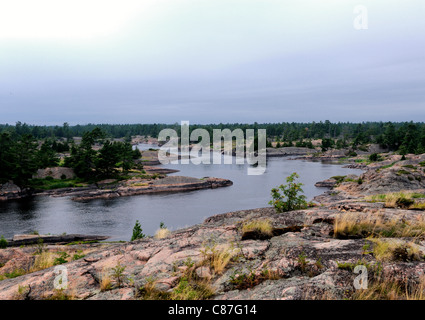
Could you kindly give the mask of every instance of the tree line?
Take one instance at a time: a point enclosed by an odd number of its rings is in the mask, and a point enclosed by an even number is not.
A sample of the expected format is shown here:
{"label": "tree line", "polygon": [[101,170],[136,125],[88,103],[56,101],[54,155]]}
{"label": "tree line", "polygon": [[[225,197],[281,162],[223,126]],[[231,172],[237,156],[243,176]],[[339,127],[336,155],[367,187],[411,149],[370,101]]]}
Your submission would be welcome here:
{"label": "tree line", "polygon": [[[320,139],[324,140],[326,148],[337,148],[356,147],[370,143],[377,143],[390,150],[411,153],[424,153],[425,141],[425,126],[423,122],[367,122],[357,123],[343,122],[333,123],[327,120],[323,122],[297,123],[292,122],[252,124],[236,123],[202,124],[190,124],[190,131],[200,128],[206,129],[212,137],[214,129],[223,129],[227,128],[232,130],[239,128],[243,130],[250,129],[266,129],[269,141],[279,142],[281,146],[289,146],[294,145],[311,147],[310,140]],[[172,124],[91,124],[70,126],[67,122],[60,126],[39,126],[18,122],[14,125],[0,124],[0,132],[6,131],[19,136],[30,135],[37,139],[43,139],[50,138],[55,140],[60,138],[72,141],[72,137],[81,137],[86,132],[99,128],[107,138],[125,138],[128,142],[131,136],[139,135],[157,137],[161,130],[167,128],[175,129],[180,135],[180,124],[176,123]]]}
{"label": "tree line", "polygon": [[[128,170],[133,166],[134,160],[138,156],[129,143],[131,136],[140,135],[156,137],[162,129],[169,128],[174,129],[180,134],[180,124],[92,124],[72,126],[65,122],[62,126],[38,126],[18,122],[14,125],[0,124],[0,182],[12,180],[23,185],[39,169],[59,165],[59,159],[58,153],[71,153],[62,164],[73,168],[78,176],[85,179],[110,176],[116,173],[118,167]],[[349,148],[353,150],[360,149],[369,143],[376,143],[391,151],[395,151],[401,154],[414,153],[418,154],[425,153],[425,124],[421,122],[367,122],[357,123],[343,122],[333,123],[327,120],[323,122],[299,123],[260,123],[246,124],[241,123],[199,124],[190,124],[190,131],[200,128],[207,130],[212,138],[214,129],[261,129],[267,129],[267,146],[271,147],[273,142],[277,142],[277,147],[297,146],[313,148],[312,140],[322,139],[322,151],[331,148]],[[82,137],[81,143],[77,146],[72,137]],[[125,138],[123,142],[110,142],[114,138]],[[97,143],[100,149],[96,151],[92,147]]]}

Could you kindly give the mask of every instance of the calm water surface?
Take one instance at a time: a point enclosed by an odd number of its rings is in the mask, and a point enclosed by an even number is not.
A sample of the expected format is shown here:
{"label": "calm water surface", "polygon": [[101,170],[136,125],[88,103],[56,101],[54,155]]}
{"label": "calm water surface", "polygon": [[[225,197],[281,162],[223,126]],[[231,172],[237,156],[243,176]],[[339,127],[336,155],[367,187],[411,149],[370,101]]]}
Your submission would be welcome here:
{"label": "calm water surface", "polygon": [[[247,165],[188,165],[170,164],[165,167],[180,170],[176,175],[190,176],[200,178],[208,176],[213,177],[226,178],[233,181],[233,186],[223,188],[202,190],[180,193],[176,193],[132,196],[106,200],[93,200],[85,202],[75,202],[66,197],[55,198],[44,196],[39,196],[29,200],[0,203],[0,234],[10,239],[14,234],[31,232],[35,230],[42,233],[60,234],[64,232],[68,233],[97,234],[111,236],[111,240],[129,240],[136,220],[140,220],[144,234],[153,235],[159,227],[160,222],[164,222],[169,229],[173,230],[202,222],[205,218],[215,214],[244,209],[264,207],[268,206],[271,188],[286,182],[285,178],[295,171],[301,176],[299,180],[305,184],[303,188],[306,196],[310,200],[327,189],[313,187],[316,182],[336,175],[361,174],[360,170],[344,168],[340,165],[318,162],[310,162],[298,160],[289,160],[285,158],[270,158],[267,163],[267,170],[263,175],[253,176],[247,175]],[[138,149],[145,149],[152,146],[140,145]]]}

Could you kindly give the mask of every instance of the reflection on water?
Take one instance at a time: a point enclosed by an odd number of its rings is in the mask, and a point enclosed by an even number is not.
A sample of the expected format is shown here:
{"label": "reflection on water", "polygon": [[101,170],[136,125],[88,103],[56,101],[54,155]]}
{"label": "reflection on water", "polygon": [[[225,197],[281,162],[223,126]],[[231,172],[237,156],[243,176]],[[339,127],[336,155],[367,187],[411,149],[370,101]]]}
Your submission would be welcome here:
{"label": "reflection on water", "polygon": [[309,200],[325,190],[314,187],[314,183],[336,175],[359,174],[360,170],[343,168],[339,165],[319,162],[295,161],[282,158],[270,158],[267,163],[267,170],[263,175],[251,176],[247,175],[247,165],[197,165],[191,164],[187,165],[171,164],[165,167],[180,170],[176,175],[182,175],[200,178],[207,176],[225,178],[232,180],[234,185],[226,188],[210,189],[179,193],[155,194],[126,197],[104,200],[93,200],[85,202],[76,202],[64,197],[57,198],[41,196],[35,197],[29,200],[0,203],[0,234],[11,238],[14,234],[30,232],[35,230],[41,233],[60,234],[64,232],[69,233],[98,234],[111,236],[111,240],[129,240],[136,220],[140,220],[144,234],[153,235],[159,227],[160,222],[164,222],[167,227],[173,230],[201,222],[207,217],[215,214],[244,209],[265,207],[270,199],[270,189],[285,182],[285,178],[293,172],[297,172],[300,176],[300,181],[304,183],[304,192]]}

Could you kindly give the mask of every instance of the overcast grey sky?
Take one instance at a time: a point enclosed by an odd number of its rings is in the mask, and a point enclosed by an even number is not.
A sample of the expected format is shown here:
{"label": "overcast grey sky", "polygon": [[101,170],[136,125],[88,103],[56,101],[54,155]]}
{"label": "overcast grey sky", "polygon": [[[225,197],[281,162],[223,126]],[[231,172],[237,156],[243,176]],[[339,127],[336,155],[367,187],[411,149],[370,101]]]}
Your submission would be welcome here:
{"label": "overcast grey sky", "polygon": [[[0,0],[0,123],[26,122],[31,124],[138,123],[172,123],[187,120],[193,123],[230,122],[343,121],[425,121],[425,2],[421,0],[321,0],[72,0]],[[368,30],[356,30],[353,23],[358,15],[353,10],[358,5],[365,5],[368,15]]]}

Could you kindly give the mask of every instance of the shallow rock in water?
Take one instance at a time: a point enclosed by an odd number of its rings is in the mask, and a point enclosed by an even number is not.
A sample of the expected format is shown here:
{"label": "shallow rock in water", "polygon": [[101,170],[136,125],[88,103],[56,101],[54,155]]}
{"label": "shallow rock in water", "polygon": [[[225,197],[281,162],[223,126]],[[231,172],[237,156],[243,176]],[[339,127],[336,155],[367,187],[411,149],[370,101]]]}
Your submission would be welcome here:
{"label": "shallow rock in water", "polygon": [[3,201],[20,199],[31,196],[31,193],[29,189],[22,189],[11,181],[8,182],[1,185],[0,186],[0,201]]}
{"label": "shallow rock in water", "polygon": [[333,188],[337,183],[337,181],[335,179],[331,178],[329,179],[325,179],[327,180],[317,182],[315,185],[317,187],[329,188]]}

